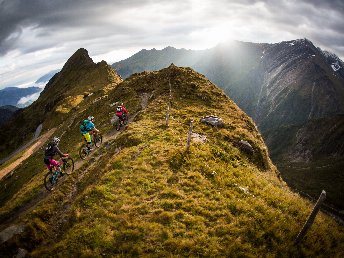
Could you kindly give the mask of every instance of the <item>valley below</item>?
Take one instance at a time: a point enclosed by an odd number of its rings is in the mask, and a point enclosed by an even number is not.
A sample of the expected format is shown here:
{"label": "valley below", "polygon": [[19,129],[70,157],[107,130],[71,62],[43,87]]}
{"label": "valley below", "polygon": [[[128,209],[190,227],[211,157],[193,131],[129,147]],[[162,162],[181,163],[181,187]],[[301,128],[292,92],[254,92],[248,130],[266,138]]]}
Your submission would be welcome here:
{"label": "valley below", "polygon": [[319,196],[322,190],[326,190],[326,199],[323,205],[323,209],[328,212],[339,218],[340,222],[344,225],[344,175],[342,172],[344,165],[343,159],[336,162],[326,162],[324,161],[312,163],[312,165],[305,163],[277,163],[277,167],[281,173],[283,179],[294,191],[307,198],[315,202]]}

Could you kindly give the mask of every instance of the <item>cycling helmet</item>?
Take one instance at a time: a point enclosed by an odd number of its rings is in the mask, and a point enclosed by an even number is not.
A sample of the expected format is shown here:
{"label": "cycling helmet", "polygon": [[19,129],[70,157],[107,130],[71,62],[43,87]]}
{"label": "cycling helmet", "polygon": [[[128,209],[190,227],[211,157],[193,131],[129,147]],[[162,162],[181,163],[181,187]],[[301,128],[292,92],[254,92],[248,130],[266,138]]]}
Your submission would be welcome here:
{"label": "cycling helmet", "polygon": [[52,141],[54,143],[57,145],[59,144],[60,140],[60,138],[58,137],[54,137]]}
{"label": "cycling helmet", "polygon": [[88,119],[90,121],[94,120],[94,117],[93,116],[89,116]]}

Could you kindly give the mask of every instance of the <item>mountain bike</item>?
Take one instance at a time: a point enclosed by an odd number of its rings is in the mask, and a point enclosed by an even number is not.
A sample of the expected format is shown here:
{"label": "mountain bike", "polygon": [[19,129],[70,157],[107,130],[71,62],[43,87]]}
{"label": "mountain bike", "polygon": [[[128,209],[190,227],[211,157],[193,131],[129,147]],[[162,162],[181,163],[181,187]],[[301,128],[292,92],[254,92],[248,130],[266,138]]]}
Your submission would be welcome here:
{"label": "mountain bike", "polygon": [[58,162],[60,166],[58,167],[53,167],[52,170],[47,173],[44,178],[44,184],[46,189],[50,191],[54,190],[54,189],[58,183],[59,178],[62,176],[62,173],[69,175],[74,171],[74,162],[72,158],[68,156],[69,157],[62,157]]}
{"label": "mountain bike", "polygon": [[[87,147],[87,143],[85,139],[85,143],[81,146],[79,150],[79,154],[80,158],[84,160],[91,152],[91,150]],[[92,142],[93,142],[95,147],[99,148],[102,142],[102,136],[100,132],[97,132],[93,131],[92,134]]]}
{"label": "mountain bike", "polygon": [[125,114],[121,115],[123,116],[123,119],[118,119],[115,124],[116,130],[119,131],[121,127],[127,125],[128,123],[128,115]]}

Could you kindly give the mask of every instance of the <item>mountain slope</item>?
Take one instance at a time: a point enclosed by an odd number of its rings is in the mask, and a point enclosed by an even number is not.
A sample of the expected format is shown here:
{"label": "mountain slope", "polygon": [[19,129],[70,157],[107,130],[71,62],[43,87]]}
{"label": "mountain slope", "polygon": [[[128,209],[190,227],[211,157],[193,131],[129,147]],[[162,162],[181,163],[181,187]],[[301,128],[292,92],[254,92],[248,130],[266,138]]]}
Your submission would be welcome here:
{"label": "mountain slope", "polygon": [[[95,65],[85,49],[78,49],[70,58],[66,63],[61,71],[54,75],[41,93],[39,98],[27,108],[23,109],[17,114],[16,119],[4,127],[0,134],[0,138],[3,139],[0,149],[0,158],[4,157],[24,143],[30,140],[34,134],[37,127],[42,124],[43,128],[43,132],[49,128],[60,126],[70,115],[71,110],[75,108],[91,94],[99,95],[105,92],[107,87],[112,87],[122,80],[111,67],[107,65],[105,60]],[[9,129],[16,128],[15,131]]]}
{"label": "mountain slope", "polygon": [[[288,190],[276,175],[276,171],[268,156],[266,147],[256,127],[250,118],[242,111],[218,88],[203,76],[188,68],[180,68],[173,65],[158,72],[146,72],[133,75],[107,91],[108,97],[90,101],[88,105],[73,111],[76,118],[68,117],[71,125],[57,130],[66,130],[59,147],[75,155],[79,146],[78,119],[92,111],[103,134],[110,139],[70,176],[65,178],[59,187],[19,220],[16,225],[22,225],[23,232],[2,245],[2,252],[14,256],[18,248],[26,249],[31,257],[38,257],[55,255],[80,257],[85,256],[146,256],[155,257],[178,256],[318,256],[343,256],[344,233],[332,219],[321,213],[316,219],[312,229],[299,247],[293,245],[294,239],[311,210],[311,204]],[[18,208],[26,197],[36,198],[39,187],[37,182],[43,180],[43,168],[37,173],[31,172],[38,169],[34,154],[27,163],[14,172],[13,178],[23,168],[32,173],[32,179],[2,206],[0,213],[2,220]],[[114,111],[110,105],[115,100],[123,101],[128,107],[132,120],[127,129],[114,138],[110,137],[114,131],[106,122]],[[215,113],[224,120],[225,126],[221,128],[212,127],[199,122],[203,116]],[[193,132],[206,137],[206,142],[192,141],[189,151],[185,151],[190,119],[194,119]],[[252,145],[254,152],[250,154],[239,148],[236,143],[243,139]],[[172,106],[169,128],[165,124],[165,116],[172,89]]]}
{"label": "mountain slope", "polygon": [[[344,150],[343,145],[339,144],[342,140],[342,127],[331,127],[331,135],[324,137],[318,134],[324,132],[329,128],[326,122],[320,122],[315,128],[314,124],[320,121],[330,121],[334,125],[343,123],[344,105],[344,63],[335,55],[317,48],[308,39],[303,39],[271,44],[261,44],[238,42],[219,45],[211,49],[201,51],[179,50],[170,47],[162,50],[141,51],[136,55],[112,65],[124,78],[131,73],[147,70],[161,69],[170,61],[182,66],[187,65],[202,73],[219,86],[254,120],[262,134],[273,160],[281,170],[283,176],[284,168],[294,163],[305,168],[310,169],[320,161],[327,165],[328,172],[326,176],[311,187],[318,189],[325,187],[338,209],[344,209],[344,203],[340,193],[344,191],[343,187],[339,186],[340,182],[329,179],[334,175],[343,176],[343,167],[337,165],[342,163]],[[294,180],[300,181],[299,172],[288,170],[288,184]],[[317,195],[312,190],[310,194],[316,199]],[[307,187],[308,181],[298,184]],[[308,141],[308,135],[313,139],[318,138],[314,141]],[[308,144],[299,144],[307,140]],[[304,187],[296,189],[303,191]]]}
{"label": "mountain slope", "polygon": [[0,127],[3,123],[4,125],[15,113],[15,112],[19,110],[20,109],[14,106],[8,105],[6,106],[1,106],[0,109]]}
{"label": "mountain slope", "polygon": [[[204,74],[223,89],[247,114],[253,118],[262,132],[264,137],[269,137],[269,132],[282,127],[288,126],[301,125],[314,119],[325,118],[344,113],[344,63],[337,57],[317,48],[309,40],[305,39],[271,44],[259,44],[239,42],[228,44],[223,44],[211,49],[202,51],[180,50],[169,47],[159,51],[154,49],[150,51],[143,50],[127,59],[113,64],[114,68],[125,78],[132,73],[164,68],[167,63],[172,62],[182,66],[189,66]],[[331,66],[337,62],[341,68],[335,72]],[[274,159],[275,151],[272,147],[271,152]],[[275,139],[275,143],[279,143],[279,139]]]}

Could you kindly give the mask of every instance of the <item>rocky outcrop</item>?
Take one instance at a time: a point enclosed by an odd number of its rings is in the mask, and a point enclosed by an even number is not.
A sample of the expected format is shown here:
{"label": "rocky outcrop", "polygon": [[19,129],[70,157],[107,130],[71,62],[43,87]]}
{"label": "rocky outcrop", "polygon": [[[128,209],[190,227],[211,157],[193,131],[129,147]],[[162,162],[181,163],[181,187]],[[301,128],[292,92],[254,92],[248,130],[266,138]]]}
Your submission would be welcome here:
{"label": "rocky outcrop", "polygon": [[200,119],[200,122],[213,126],[218,127],[223,127],[224,125],[224,123],[222,119],[216,116],[210,115],[211,116],[206,116]]}

